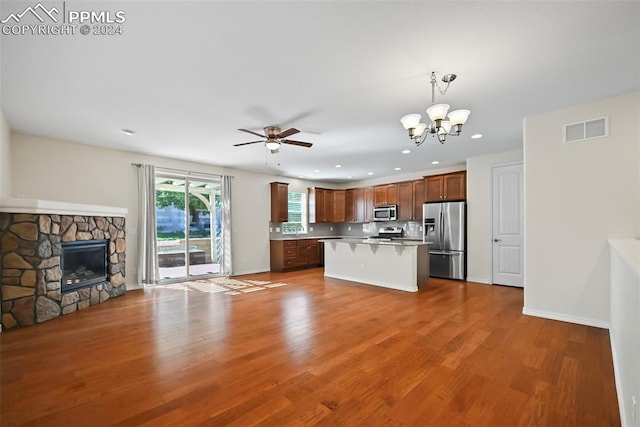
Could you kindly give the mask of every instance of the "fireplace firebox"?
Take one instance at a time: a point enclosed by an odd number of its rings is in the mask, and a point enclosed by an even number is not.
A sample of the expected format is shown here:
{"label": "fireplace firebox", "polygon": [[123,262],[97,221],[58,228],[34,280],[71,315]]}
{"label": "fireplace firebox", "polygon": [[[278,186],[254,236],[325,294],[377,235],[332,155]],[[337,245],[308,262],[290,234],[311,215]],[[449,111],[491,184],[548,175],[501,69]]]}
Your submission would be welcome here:
{"label": "fireplace firebox", "polygon": [[89,240],[87,241],[62,242],[61,261],[62,278],[61,283],[62,292],[73,290],[94,284],[107,281],[107,266],[108,240]]}

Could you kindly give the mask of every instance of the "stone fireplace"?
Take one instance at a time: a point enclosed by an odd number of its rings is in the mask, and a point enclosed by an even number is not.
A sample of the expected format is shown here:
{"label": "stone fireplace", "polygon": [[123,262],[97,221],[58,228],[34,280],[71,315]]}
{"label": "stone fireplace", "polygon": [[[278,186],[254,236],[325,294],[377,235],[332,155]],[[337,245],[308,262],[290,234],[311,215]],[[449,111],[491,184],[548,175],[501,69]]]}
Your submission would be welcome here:
{"label": "stone fireplace", "polygon": [[89,307],[125,293],[125,216],[79,215],[69,215],[53,213],[38,213],[44,209],[39,205],[34,213],[0,212],[0,284],[2,323],[3,330],[40,323]]}

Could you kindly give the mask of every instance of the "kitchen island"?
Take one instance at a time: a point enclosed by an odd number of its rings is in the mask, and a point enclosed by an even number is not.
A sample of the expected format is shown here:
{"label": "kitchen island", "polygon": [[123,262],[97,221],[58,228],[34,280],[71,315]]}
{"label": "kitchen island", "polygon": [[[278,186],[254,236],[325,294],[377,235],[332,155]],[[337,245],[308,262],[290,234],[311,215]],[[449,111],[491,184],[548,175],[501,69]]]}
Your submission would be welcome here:
{"label": "kitchen island", "polygon": [[429,243],[412,240],[395,240],[387,241],[380,239],[344,238],[340,239],[323,239],[325,254],[324,258],[325,268],[324,276],[416,293],[419,286],[424,286],[429,276]]}

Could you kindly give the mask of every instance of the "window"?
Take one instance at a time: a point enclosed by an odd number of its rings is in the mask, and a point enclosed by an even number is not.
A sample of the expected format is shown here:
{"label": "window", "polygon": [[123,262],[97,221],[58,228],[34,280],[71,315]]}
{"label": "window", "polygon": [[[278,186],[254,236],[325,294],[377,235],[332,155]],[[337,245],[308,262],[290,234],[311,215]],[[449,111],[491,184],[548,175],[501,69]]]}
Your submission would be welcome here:
{"label": "window", "polygon": [[288,210],[289,222],[283,223],[282,226],[283,234],[307,234],[307,211],[306,194],[297,192],[288,192]]}

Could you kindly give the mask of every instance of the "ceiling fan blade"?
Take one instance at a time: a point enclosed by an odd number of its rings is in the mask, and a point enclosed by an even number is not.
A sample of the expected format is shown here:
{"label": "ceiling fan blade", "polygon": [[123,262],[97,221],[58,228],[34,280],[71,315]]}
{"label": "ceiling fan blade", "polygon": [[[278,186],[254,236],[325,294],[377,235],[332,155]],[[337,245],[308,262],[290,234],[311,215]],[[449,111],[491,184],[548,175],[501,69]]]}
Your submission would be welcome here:
{"label": "ceiling fan blade", "polygon": [[314,144],[306,142],[291,140],[282,140],[279,142],[286,144],[295,145],[309,148],[310,147]]}
{"label": "ceiling fan blade", "polygon": [[237,130],[242,131],[248,133],[264,138],[266,138],[266,135],[262,135],[253,131],[245,129],[239,129]]}
{"label": "ceiling fan blade", "polygon": [[285,138],[289,136],[300,132],[300,131],[294,128],[290,128],[290,129],[284,131],[275,136],[278,138]]}
{"label": "ceiling fan blade", "polygon": [[255,141],[242,143],[236,144],[233,145],[235,146],[242,146],[251,144],[260,143],[264,143],[264,141],[262,140],[260,141]]}

